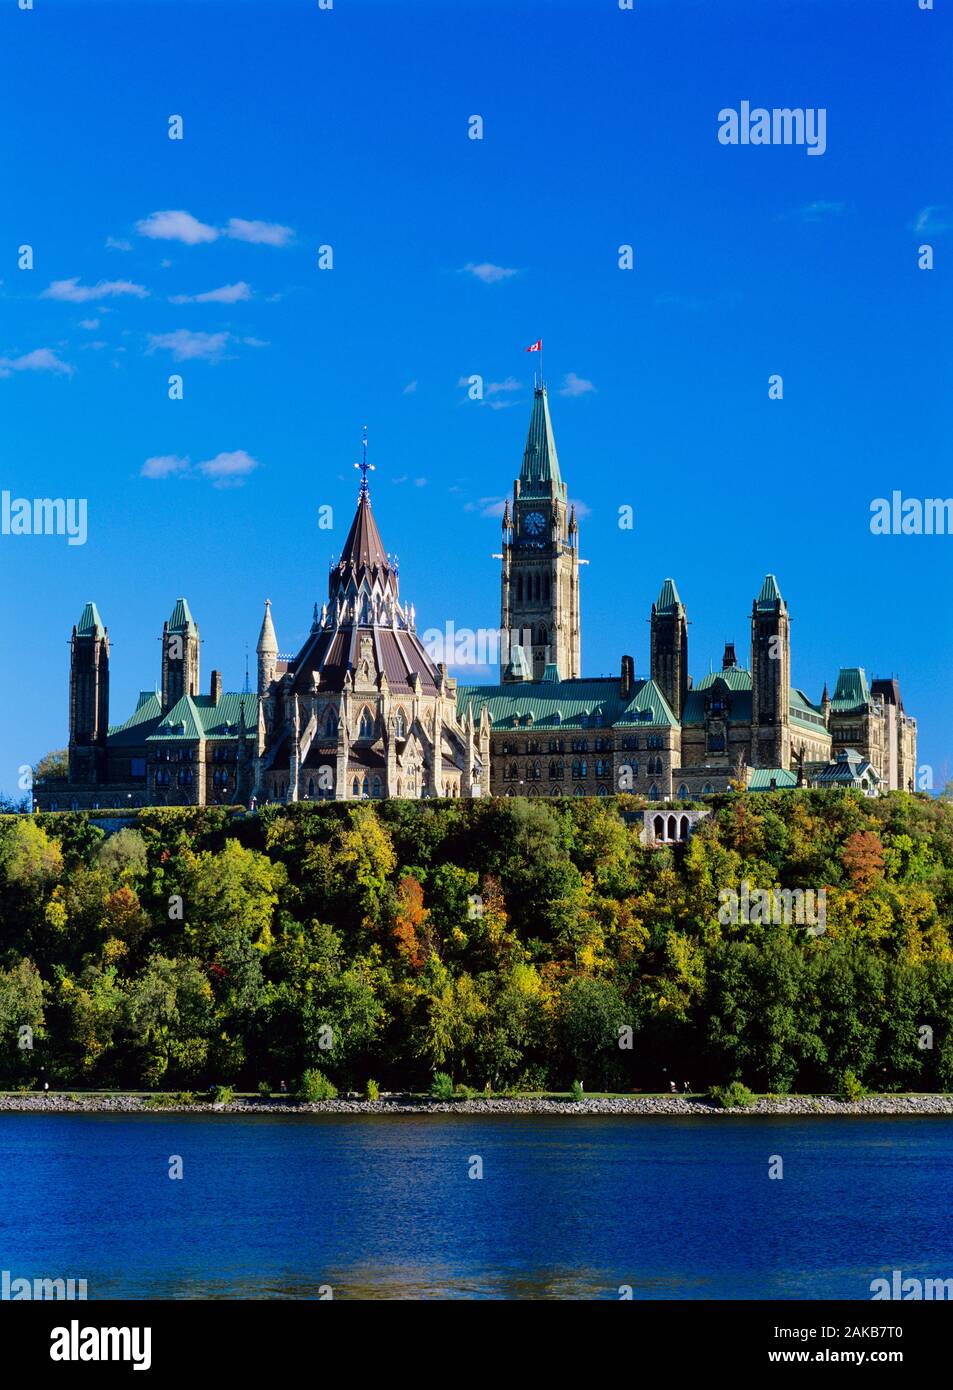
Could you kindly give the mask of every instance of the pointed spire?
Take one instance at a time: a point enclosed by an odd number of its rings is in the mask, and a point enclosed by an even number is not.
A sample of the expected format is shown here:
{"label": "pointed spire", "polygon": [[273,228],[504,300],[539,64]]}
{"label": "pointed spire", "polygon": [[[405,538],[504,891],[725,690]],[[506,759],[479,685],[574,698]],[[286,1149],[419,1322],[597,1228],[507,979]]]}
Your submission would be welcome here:
{"label": "pointed spire", "polygon": [[320,623],[319,612],[317,602],[315,602],[313,609],[313,619],[311,628],[311,632],[313,633],[318,631],[320,627]]}
{"label": "pointed spire", "polygon": [[95,603],[91,601],[86,603],[76,628],[77,636],[89,636],[102,637],[106,632]]}
{"label": "pointed spire", "polygon": [[197,630],[187,600],[183,597],[178,597],[168,622],[169,632],[188,633],[193,633]]}
{"label": "pointed spire", "polygon": [[756,608],[761,609],[772,610],[778,605],[784,603],[774,574],[768,574],[765,578],[760,592],[756,601]]}
{"label": "pointed spire", "polygon": [[659,613],[674,613],[683,607],[674,580],[670,578],[666,578],[663,584],[654,608]]}
{"label": "pointed spire", "polygon": [[568,527],[569,533],[574,535],[578,530],[578,523],[576,517],[575,503],[571,504]]}
{"label": "pointed spire", "polygon": [[520,477],[521,491],[548,491],[550,486],[564,493],[549,410],[545,385],[535,387],[533,405]]}
{"label": "pointed spire", "polygon": [[260,656],[278,656],[278,647],[276,633],[271,614],[271,599],[265,599],[265,611],[256,650]]}

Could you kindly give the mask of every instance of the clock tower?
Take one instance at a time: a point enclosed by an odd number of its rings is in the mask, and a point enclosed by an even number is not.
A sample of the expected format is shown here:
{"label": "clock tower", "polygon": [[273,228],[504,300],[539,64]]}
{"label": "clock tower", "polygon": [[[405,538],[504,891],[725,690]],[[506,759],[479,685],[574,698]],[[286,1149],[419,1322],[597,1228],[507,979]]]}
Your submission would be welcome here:
{"label": "clock tower", "polygon": [[[561,480],[545,385],[535,386],[533,406],[521,472],[514,485],[512,512],[507,501],[503,517],[501,629],[509,635],[501,654],[501,679],[542,679],[546,665],[556,665],[560,679],[580,676],[580,624],[578,526],[574,509],[568,506],[566,484]],[[513,661],[513,643],[523,645],[525,664]]]}

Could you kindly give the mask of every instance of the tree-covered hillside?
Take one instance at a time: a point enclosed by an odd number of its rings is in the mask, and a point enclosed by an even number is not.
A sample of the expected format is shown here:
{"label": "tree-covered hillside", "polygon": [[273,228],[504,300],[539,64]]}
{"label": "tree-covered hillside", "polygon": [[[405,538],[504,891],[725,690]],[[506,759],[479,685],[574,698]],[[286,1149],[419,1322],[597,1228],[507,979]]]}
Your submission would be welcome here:
{"label": "tree-covered hillside", "polygon": [[[0,1084],[81,1087],[294,1084],[307,1068],[319,1068],[341,1088],[427,1086],[435,1069],[473,1087],[564,1088],[577,1077],[589,1088],[667,1090],[670,1080],[699,1087],[736,1078],[764,1091],[831,1089],[848,1070],[875,1089],[953,1089],[953,805],[900,793],[870,801],[850,793],[807,791],[723,798],[684,848],[643,849],[635,799],[297,804],[243,817],[227,810],[142,810],[131,827],[108,836],[84,813],[0,817]],[[723,893],[758,888],[826,890],[825,929],[724,920]]]}

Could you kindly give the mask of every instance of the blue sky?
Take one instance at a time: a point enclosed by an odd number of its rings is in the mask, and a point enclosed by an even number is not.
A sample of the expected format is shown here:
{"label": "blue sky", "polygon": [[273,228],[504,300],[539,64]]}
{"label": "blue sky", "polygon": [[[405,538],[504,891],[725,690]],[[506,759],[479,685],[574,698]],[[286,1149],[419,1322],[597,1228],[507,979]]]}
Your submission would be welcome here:
{"label": "blue sky", "polygon": [[[240,3],[36,0],[34,11],[0,8],[0,486],[16,495],[88,498],[89,540],[0,536],[0,579],[5,597],[0,694],[0,790],[14,792],[17,768],[67,741],[68,634],[87,598],[95,598],[111,636],[111,720],[120,721],[158,677],[161,624],[184,592],[201,627],[203,688],[213,667],[236,689],[270,596],[282,651],[301,643],[354,510],[361,426],[369,425],[374,510],[423,627],[494,627],[499,620],[499,505],[518,471],[530,408],[533,362],[523,348],[542,335],[562,473],[583,511],[583,672],[616,672],[623,651],[646,673],[649,607],[665,575],[674,575],[690,615],[690,669],[700,676],[731,637],[746,660],[751,602],[766,571],[775,571],[792,613],[793,679],[815,700],[841,664],[899,676],[937,784],[952,776],[950,537],[870,535],[873,497],[950,495],[951,15],[902,0],[693,3],[482,3]],[[827,109],[827,149],[720,145],[717,112],[742,103]],[[459,381],[476,372],[499,389],[472,403]],[[934,246],[935,269],[917,269],[917,246]],[[167,399],[170,373],[183,374],[184,400]],[[334,507],[334,531],[318,530],[319,506]],[[318,270],[318,246],[333,246],[334,270]],[[18,270],[17,247],[33,246],[34,269]],[[620,244],[633,245],[635,269],[618,269]],[[170,115],[184,117],[184,140],[167,139]],[[784,400],[767,398],[772,373],[784,377]],[[472,114],[484,117],[484,140],[467,139]],[[634,507],[634,529],[619,530],[618,508]]]}

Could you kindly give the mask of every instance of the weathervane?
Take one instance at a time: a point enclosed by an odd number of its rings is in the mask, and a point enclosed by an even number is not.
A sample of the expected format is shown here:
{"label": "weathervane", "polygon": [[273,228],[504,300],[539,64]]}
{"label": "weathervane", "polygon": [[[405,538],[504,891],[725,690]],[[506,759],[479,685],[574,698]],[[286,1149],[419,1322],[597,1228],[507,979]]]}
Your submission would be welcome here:
{"label": "weathervane", "polygon": [[365,424],[363,428],[363,454],[361,463],[355,463],[354,467],[360,469],[362,473],[362,480],[360,489],[359,498],[364,498],[369,496],[367,477],[368,471],[375,471],[375,466],[367,463],[367,428]]}

